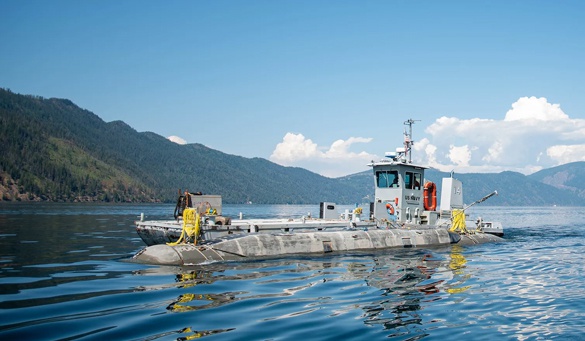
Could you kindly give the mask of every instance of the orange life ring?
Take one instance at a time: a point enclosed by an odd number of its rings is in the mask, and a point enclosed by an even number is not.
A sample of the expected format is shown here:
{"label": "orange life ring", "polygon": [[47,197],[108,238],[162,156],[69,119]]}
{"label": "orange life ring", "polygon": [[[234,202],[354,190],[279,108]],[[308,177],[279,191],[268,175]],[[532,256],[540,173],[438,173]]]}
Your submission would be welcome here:
{"label": "orange life ring", "polygon": [[390,202],[386,203],[386,207],[388,214],[392,216],[393,214],[394,216],[395,211],[394,206],[390,203],[388,203]]}
{"label": "orange life ring", "polygon": [[435,211],[435,210],[437,206],[437,202],[436,191],[437,191],[435,183],[429,181],[425,183],[424,188],[424,199],[423,203],[424,205],[424,209],[430,211]]}

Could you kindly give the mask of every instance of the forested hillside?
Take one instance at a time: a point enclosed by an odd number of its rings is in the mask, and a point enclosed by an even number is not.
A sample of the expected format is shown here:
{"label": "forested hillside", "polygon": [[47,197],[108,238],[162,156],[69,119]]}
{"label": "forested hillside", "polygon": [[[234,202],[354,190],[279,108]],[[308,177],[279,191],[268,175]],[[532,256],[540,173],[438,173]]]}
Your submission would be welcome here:
{"label": "forested hillside", "polygon": [[[491,198],[481,205],[526,206],[551,206],[555,205],[564,206],[577,206],[585,204],[585,200],[565,190],[539,182],[520,173],[507,171],[499,173],[482,173],[456,174],[452,175],[463,182],[464,194],[465,203],[470,203],[479,199],[495,190],[498,190],[498,195]],[[440,184],[442,177],[449,176],[449,174],[432,170],[428,172],[432,180]]]}
{"label": "forested hillside", "polygon": [[3,200],[20,199],[35,199],[61,201],[83,200],[90,201],[155,200],[155,193],[147,184],[149,178],[139,180],[130,172],[140,172],[140,167],[128,163],[125,169],[118,166],[125,161],[122,156],[109,150],[108,146],[114,137],[117,142],[125,137],[116,133],[121,123],[106,124],[97,116],[76,106],[68,100],[48,99],[32,96],[21,96],[0,89],[0,134],[2,153],[0,160],[0,176],[3,187],[2,196]]}
{"label": "forested hillside", "polygon": [[[37,96],[16,94],[0,88],[0,200],[98,201],[129,202],[175,202],[178,189],[221,195],[225,203],[246,203],[315,204],[325,201],[348,204],[372,201],[374,192],[372,172],[364,172],[336,179],[327,178],[300,168],[284,167],[260,158],[246,158],[227,154],[208,148],[201,144],[178,145],[152,132],[137,132],[122,121],[105,122],[96,115],[79,107],[65,99],[47,99]],[[585,205],[585,199],[585,163],[575,163],[544,170],[527,177],[519,173],[505,172],[494,174],[455,174],[464,184],[464,197],[466,202],[472,202],[495,190],[499,192],[498,196],[486,201],[486,205]],[[428,169],[425,177],[441,186],[441,178],[447,174]]]}
{"label": "forested hillside", "polygon": [[529,178],[535,181],[541,182],[555,187],[576,195],[585,200],[585,162],[574,162],[552,168],[545,169],[530,175]]}
{"label": "forested hillside", "polygon": [[151,132],[139,133],[121,121],[106,123],[93,113],[82,109],[65,99],[45,99],[37,96],[21,95],[2,89],[0,93],[0,134],[1,138],[0,179],[2,200],[100,201],[126,201],[130,202],[161,201],[173,202],[179,188],[222,195],[225,203],[242,203],[250,201],[257,203],[316,203],[320,201],[355,202],[361,200],[361,194],[355,192],[349,187],[340,185],[340,180],[327,178],[300,168],[283,167],[260,158],[246,158],[226,154],[206,147],[200,144],[179,145]]}

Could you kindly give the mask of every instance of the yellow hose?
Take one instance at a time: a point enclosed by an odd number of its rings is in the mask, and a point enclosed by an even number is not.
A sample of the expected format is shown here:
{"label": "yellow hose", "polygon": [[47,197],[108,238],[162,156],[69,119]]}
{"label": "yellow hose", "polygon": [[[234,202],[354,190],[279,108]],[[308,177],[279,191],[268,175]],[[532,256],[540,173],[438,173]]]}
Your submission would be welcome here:
{"label": "yellow hose", "polygon": [[466,230],[465,214],[463,210],[454,210],[456,209],[452,210],[452,225],[449,231],[452,232],[464,233],[468,233],[467,228]]}
{"label": "yellow hose", "polygon": [[178,245],[186,240],[186,236],[193,240],[196,245],[200,230],[200,217],[199,213],[195,213],[196,210],[193,208],[186,208],[183,212],[183,223],[181,235],[177,241],[168,243],[166,244],[170,246]]}

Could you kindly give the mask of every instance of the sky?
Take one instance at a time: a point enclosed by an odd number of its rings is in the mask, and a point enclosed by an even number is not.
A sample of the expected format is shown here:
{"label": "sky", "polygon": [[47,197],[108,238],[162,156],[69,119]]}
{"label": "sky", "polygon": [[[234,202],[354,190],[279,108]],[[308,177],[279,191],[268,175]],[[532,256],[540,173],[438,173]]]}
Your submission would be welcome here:
{"label": "sky", "polygon": [[515,171],[525,174],[566,163],[585,160],[585,1],[410,1],[228,0],[198,1],[111,0],[63,1],[1,0],[0,5],[0,86],[16,93],[69,99],[108,122],[122,120],[139,132],[151,131],[179,143],[199,143],[222,152],[250,158],[260,157],[285,166],[301,167],[328,177],[337,177],[368,170],[367,164],[402,146],[406,119],[413,119],[413,161],[439,169],[458,173]]}

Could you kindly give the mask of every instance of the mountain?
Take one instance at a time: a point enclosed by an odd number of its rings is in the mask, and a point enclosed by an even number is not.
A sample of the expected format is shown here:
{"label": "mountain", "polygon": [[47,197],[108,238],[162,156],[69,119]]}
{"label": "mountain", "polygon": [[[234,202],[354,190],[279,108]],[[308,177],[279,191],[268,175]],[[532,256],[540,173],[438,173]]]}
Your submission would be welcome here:
{"label": "mountain", "polygon": [[[585,183],[573,183],[572,190],[538,181],[538,179],[515,172],[506,171],[499,173],[474,173],[462,174],[454,173],[453,177],[461,181],[463,185],[465,203],[469,204],[497,190],[498,194],[486,201],[481,205],[500,206],[550,206],[554,205],[565,206],[580,206],[585,205],[585,199],[575,194],[577,192],[583,193],[585,189]],[[370,197],[373,197],[373,182],[371,172],[366,171],[339,179],[344,181],[356,191],[363,191],[370,187]],[[438,199],[440,199],[442,183],[442,178],[451,176],[451,174],[428,168],[425,172],[425,179],[437,183]],[[573,169],[570,174],[585,170],[585,163],[581,168]],[[555,174],[555,169],[562,166],[549,169]]]}
{"label": "mountain", "polygon": [[[475,173],[461,174],[454,173],[454,177],[462,181],[464,190],[464,197],[466,204],[480,199],[497,189],[498,195],[491,198],[481,205],[520,206],[550,206],[554,205],[565,206],[574,206],[585,205],[585,200],[561,188],[540,182],[532,178],[516,172],[505,171],[500,173],[485,173],[479,174]],[[440,179],[449,174],[431,170],[428,175],[433,176],[433,181],[439,184],[441,183]]]}
{"label": "mountain", "polygon": [[226,154],[199,144],[179,145],[151,132],[139,133],[123,122],[117,121],[106,123],[93,113],[78,107],[68,100],[16,94],[4,89],[0,89],[0,199],[5,200],[97,201],[132,202],[162,201],[169,202],[176,200],[178,188],[206,193],[221,194],[225,203],[284,203],[293,204],[316,203],[320,201],[345,202],[355,202],[361,200],[361,194],[355,193],[351,187],[340,186],[340,180],[327,178],[300,168],[281,166],[260,158],[247,158]]}
{"label": "mountain", "polygon": [[[105,122],[96,115],[77,106],[69,100],[17,94],[5,89],[0,89],[0,200],[98,201],[109,202],[175,202],[179,188],[211,194],[221,194],[225,203],[246,203],[314,204],[325,201],[347,204],[373,201],[373,179],[370,171],[363,172],[335,179],[328,178],[301,168],[280,166],[262,158],[247,158],[223,153],[200,144],[179,145],[151,132],[138,132],[121,121]],[[585,182],[579,181],[585,172],[585,163],[574,163],[541,171],[529,176],[511,172],[492,174],[454,174],[463,182],[466,202],[473,202],[497,189],[500,195],[484,202],[488,205],[585,205]],[[437,183],[440,191],[441,178],[450,175],[429,168],[426,173],[426,178]]]}
{"label": "mountain", "polygon": [[585,162],[581,161],[582,162],[575,162],[562,165],[552,168],[542,170],[528,176],[530,179],[558,188],[576,195],[585,200]]}

